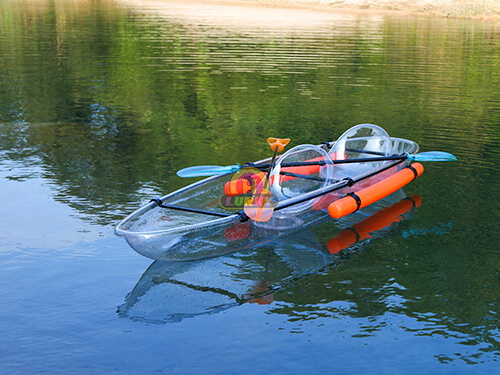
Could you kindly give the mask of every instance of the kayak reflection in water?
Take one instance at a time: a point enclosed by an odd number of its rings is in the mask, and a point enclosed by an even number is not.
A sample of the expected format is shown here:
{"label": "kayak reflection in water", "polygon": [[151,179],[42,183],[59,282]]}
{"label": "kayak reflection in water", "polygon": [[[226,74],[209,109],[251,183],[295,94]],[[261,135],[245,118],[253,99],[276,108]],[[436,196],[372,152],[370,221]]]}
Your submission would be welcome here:
{"label": "kayak reflection in water", "polygon": [[273,303],[275,291],[285,289],[296,281],[334,265],[345,251],[359,248],[365,243],[383,235],[391,227],[402,221],[411,219],[415,210],[421,203],[421,198],[415,195],[405,198],[405,193],[401,190],[379,203],[371,206],[353,215],[349,223],[345,222],[339,233],[327,242],[320,242],[312,231],[304,231],[277,241],[271,246],[267,245],[259,248],[235,253],[229,255],[190,262],[155,261],[145,272],[133,290],[127,295],[125,303],[118,307],[118,315],[134,320],[155,323],[178,322],[185,318],[200,315],[217,313],[245,303],[253,303],[264,305]]}

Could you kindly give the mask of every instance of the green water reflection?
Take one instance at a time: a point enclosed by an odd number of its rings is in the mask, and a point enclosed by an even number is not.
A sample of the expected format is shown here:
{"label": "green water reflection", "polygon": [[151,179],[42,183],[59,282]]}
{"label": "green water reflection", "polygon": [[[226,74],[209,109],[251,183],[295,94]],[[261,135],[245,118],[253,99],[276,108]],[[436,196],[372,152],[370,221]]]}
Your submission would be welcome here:
{"label": "green water reflection", "polygon": [[[174,173],[187,165],[244,163],[269,155],[265,141],[268,136],[291,137],[293,145],[333,140],[349,127],[366,121],[383,126],[390,135],[418,141],[422,151],[443,150],[460,158],[456,163],[426,165],[426,173],[407,189],[422,196],[424,203],[414,218],[386,236],[344,256],[340,266],[331,266],[278,290],[273,297],[277,304],[269,311],[297,321],[338,314],[355,317],[379,317],[390,312],[437,324],[428,329],[416,329],[415,334],[465,337],[459,344],[471,347],[467,361],[478,362],[488,353],[499,359],[499,273],[498,230],[500,207],[494,193],[500,191],[500,24],[421,18],[357,18],[324,20],[309,27],[286,29],[193,23],[154,10],[139,13],[110,1],[72,2],[3,1],[0,13],[0,157],[10,180],[26,180],[40,175],[52,184],[55,199],[73,207],[81,217],[107,227],[148,199],[188,184]],[[326,243],[336,229],[332,223],[315,230],[320,243]],[[327,307],[331,301],[348,301],[356,304],[344,310]],[[443,234],[428,229],[445,227]],[[366,334],[382,329],[373,325]]]}

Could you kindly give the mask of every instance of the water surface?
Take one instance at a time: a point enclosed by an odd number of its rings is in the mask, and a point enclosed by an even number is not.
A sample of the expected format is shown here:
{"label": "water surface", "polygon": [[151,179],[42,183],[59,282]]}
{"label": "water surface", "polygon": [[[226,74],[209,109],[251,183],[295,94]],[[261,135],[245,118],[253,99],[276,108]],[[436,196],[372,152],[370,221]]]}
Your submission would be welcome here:
{"label": "water surface", "polygon": [[[402,372],[411,365],[415,372],[491,373],[499,358],[499,205],[494,193],[500,191],[500,30],[498,24],[446,19],[338,14],[268,8],[197,7],[181,3],[142,2],[136,5],[112,1],[6,1],[0,6],[0,260],[2,289],[0,366],[8,373],[124,372],[207,373]],[[351,125],[367,122],[383,126],[390,135],[417,140],[422,151],[445,150],[459,157],[456,163],[427,163],[425,174],[404,190],[419,202],[391,225],[332,255],[329,246],[349,226],[368,218],[364,213],[344,223],[329,221],[309,231],[248,251],[187,263],[161,263],[140,256],[112,233],[116,222],[147,201],[188,184],[174,173],[187,165],[243,163],[268,156],[267,136],[292,137],[292,145],[333,140]]]}

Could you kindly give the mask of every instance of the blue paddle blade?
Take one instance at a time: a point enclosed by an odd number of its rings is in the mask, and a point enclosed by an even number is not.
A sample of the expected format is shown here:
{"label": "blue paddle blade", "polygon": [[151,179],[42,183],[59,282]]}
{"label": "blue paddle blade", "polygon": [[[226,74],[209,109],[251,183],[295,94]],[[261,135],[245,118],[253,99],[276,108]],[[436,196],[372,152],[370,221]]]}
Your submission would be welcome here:
{"label": "blue paddle blade", "polygon": [[455,156],[450,153],[445,152],[441,151],[430,151],[428,152],[424,152],[416,154],[409,154],[408,156],[408,160],[417,161],[456,161],[457,159]]}
{"label": "blue paddle blade", "polygon": [[221,175],[235,172],[241,169],[241,167],[238,163],[237,165],[223,166],[215,166],[211,165],[199,166],[195,166],[182,169],[177,172],[178,177],[193,177],[208,176]]}

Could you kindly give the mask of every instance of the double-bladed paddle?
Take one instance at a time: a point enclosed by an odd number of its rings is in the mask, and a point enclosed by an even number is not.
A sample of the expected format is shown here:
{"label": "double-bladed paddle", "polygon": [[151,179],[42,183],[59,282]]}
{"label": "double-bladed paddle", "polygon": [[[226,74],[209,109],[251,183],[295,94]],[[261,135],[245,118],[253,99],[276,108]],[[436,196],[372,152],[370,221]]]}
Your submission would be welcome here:
{"label": "double-bladed paddle", "polygon": [[[414,154],[409,154],[385,156],[379,156],[366,158],[362,158],[338,160],[332,160],[332,164],[341,164],[378,161],[395,160],[406,160],[422,162],[429,161],[454,161],[458,160],[455,156],[449,153],[441,151],[430,151]],[[244,165],[242,166],[239,164],[227,166],[219,166],[209,165],[188,167],[178,171],[177,175],[181,177],[192,177],[211,176],[227,174],[236,172],[242,168],[248,166],[259,168],[273,169],[269,167],[274,163],[274,161],[270,164],[258,164]],[[320,161],[314,161],[312,162],[307,162],[284,164],[281,166],[286,167],[324,164]]]}

